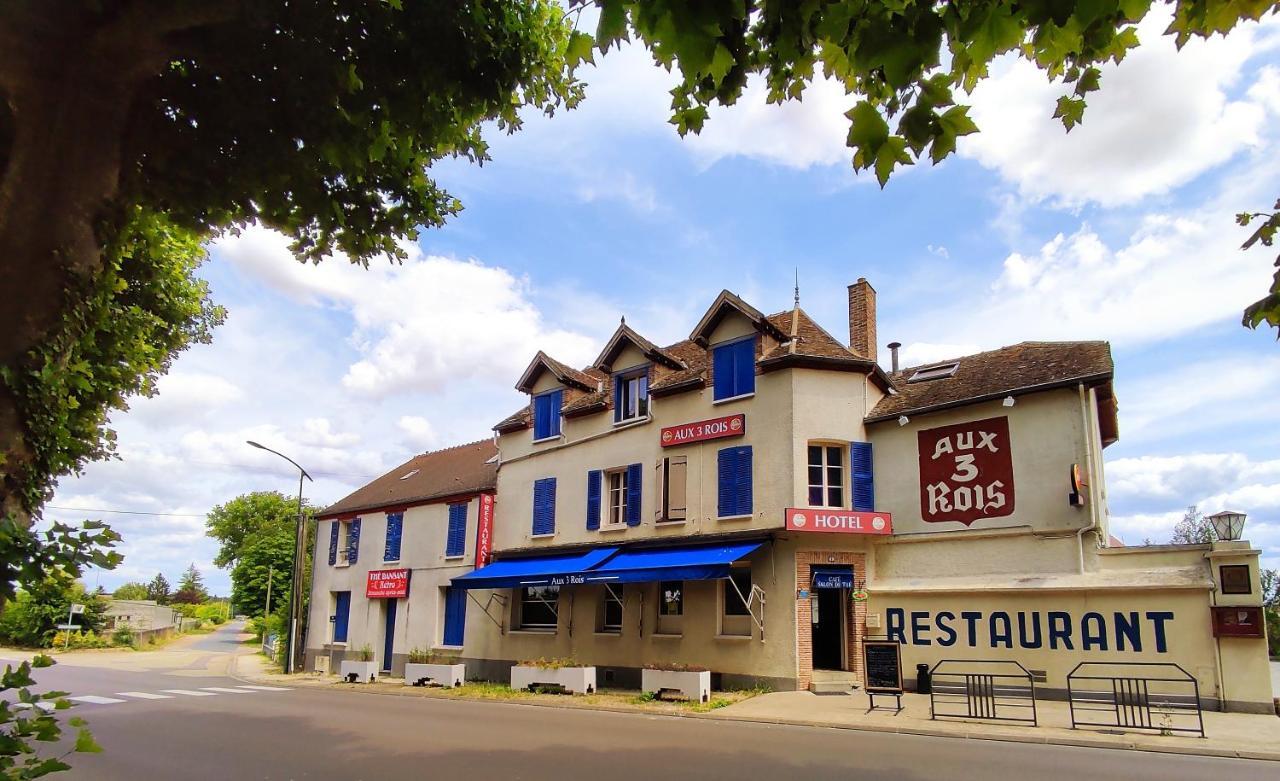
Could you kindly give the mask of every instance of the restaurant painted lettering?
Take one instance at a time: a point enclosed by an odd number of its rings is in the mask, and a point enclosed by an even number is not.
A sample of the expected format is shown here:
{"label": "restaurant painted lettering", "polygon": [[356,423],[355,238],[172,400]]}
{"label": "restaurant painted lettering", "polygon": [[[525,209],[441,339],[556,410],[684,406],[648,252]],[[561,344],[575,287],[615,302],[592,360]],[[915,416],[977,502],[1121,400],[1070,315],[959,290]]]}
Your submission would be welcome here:
{"label": "restaurant painted lettering", "polygon": [[887,635],[890,640],[913,646],[966,646],[972,648],[1041,649],[1073,651],[1100,651],[1168,653],[1168,624],[1175,619],[1173,611],[1141,611],[1087,612],[1077,615],[1067,611],[908,611],[902,608],[888,608],[886,612]]}
{"label": "restaurant painted lettering", "polygon": [[745,415],[741,413],[724,417],[663,428],[660,433],[660,442],[663,447],[668,447],[715,439],[740,436],[745,433]]}
{"label": "restaurant painted lettering", "polygon": [[930,523],[957,522],[969,525],[978,519],[1010,516],[1014,509],[1013,467],[1009,444],[1008,417],[1000,417],[925,430],[918,433],[921,487],[921,511],[923,520]]}

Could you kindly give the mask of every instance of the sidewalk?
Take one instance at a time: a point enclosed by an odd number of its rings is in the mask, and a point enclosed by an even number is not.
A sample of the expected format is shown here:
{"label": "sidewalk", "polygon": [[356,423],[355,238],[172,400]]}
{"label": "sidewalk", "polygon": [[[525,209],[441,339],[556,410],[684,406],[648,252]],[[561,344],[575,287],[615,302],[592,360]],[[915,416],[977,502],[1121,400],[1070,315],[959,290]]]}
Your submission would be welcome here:
{"label": "sidewalk", "polygon": [[[615,704],[602,706],[591,703],[589,698],[561,695],[512,699],[525,705],[584,708],[675,716],[948,737],[964,739],[1037,743],[1280,761],[1280,717],[1248,714],[1204,712],[1205,739],[1197,736],[1164,736],[1133,731],[1117,734],[1091,729],[1071,730],[1068,704],[1044,700],[1037,703],[1039,727],[953,720],[930,720],[928,695],[903,694],[903,712],[879,710],[867,713],[868,699],[860,690],[849,696],[820,696],[805,692],[775,692],[761,695],[701,714],[675,708],[658,710],[650,705],[619,707]],[[335,677],[307,673],[285,676],[273,671],[261,655],[239,655],[231,675],[253,682],[387,695],[459,698],[439,690],[404,686],[400,678],[374,684],[343,684]]]}

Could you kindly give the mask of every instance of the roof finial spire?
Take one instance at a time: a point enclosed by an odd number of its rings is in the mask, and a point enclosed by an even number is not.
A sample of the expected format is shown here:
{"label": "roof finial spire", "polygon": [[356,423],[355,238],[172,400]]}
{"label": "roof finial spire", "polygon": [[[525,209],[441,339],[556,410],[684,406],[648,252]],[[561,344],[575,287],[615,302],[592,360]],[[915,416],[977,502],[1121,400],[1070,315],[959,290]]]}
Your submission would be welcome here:
{"label": "roof finial spire", "polygon": [[795,308],[799,308],[800,297],[799,284],[798,265],[795,270],[794,306]]}
{"label": "roof finial spire", "polygon": [[621,318],[621,325],[624,325],[624,327],[626,323],[625,319],[625,315],[622,315]]}

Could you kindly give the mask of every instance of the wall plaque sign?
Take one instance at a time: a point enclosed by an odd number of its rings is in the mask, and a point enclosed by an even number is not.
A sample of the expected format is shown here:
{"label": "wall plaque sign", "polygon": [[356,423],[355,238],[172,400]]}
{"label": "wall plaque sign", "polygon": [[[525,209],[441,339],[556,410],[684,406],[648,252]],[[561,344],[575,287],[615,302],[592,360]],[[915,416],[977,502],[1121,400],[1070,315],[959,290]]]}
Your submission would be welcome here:
{"label": "wall plaque sign", "polygon": [[892,534],[892,517],[890,513],[882,512],[872,512],[819,508],[814,509],[798,508],[785,508],[785,528],[790,531],[828,533],[872,534],[883,535]]}
{"label": "wall plaque sign", "polygon": [[738,414],[663,428],[659,434],[662,447],[669,447],[716,439],[741,436],[745,433],[745,414]]}
{"label": "wall plaque sign", "polygon": [[366,593],[366,598],[406,598],[408,594],[410,569],[400,569],[376,570],[369,571],[367,576]]}
{"label": "wall plaque sign", "polygon": [[1014,512],[1015,497],[1008,417],[998,417],[918,431],[918,443],[922,520],[931,523],[959,522],[967,526],[978,520],[1008,516]]}

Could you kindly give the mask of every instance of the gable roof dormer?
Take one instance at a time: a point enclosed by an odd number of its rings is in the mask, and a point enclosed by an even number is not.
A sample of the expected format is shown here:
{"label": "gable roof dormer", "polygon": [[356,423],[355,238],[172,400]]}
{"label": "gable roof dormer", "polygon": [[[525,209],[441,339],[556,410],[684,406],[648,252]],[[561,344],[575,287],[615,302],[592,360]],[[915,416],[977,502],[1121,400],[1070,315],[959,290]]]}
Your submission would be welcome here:
{"label": "gable roof dormer", "polygon": [[623,321],[605,346],[591,368],[606,372],[611,372],[613,363],[629,343],[653,363],[660,364],[674,370],[682,370],[688,368],[685,363],[672,353],[658,346],[641,336]]}
{"label": "gable roof dormer", "polygon": [[780,341],[786,341],[788,337],[786,333],[773,323],[762,313],[728,290],[723,290],[704,315],[690,335],[690,340],[705,348],[708,344],[711,335],[725,316],[736,313],[746,318],[758,332],[767,334]]}
{"label": "gable roof dormer", "polygon": [[561,384],[584,391],[593,392],[598,389],[598,381],[583,372],[574,369],[552,358],[540,350],[535,356],[523,374],[515,387],[520,391],[526,393],[532,393],[538,379],[544,371],[549,371]]}

